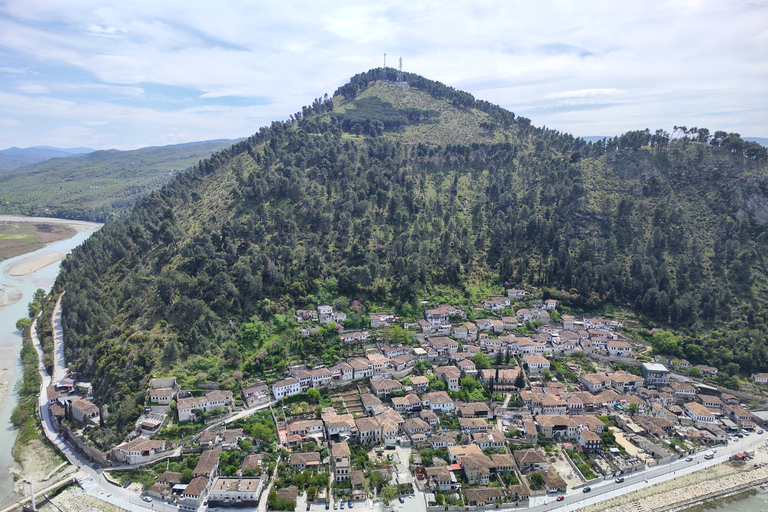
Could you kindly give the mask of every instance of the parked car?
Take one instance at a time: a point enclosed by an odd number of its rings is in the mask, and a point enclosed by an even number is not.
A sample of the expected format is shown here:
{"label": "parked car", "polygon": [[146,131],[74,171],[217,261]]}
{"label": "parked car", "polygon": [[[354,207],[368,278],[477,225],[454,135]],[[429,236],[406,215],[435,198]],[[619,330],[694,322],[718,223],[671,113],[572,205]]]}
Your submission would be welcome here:
{"label": "parked car", "polygon": [[97,464],[95,464],[91,467],[93,467],[93,469],[97,470],[101,467]]}
{"label": "parked car", "polygon": [[761,435],[765,432],[762,430],[758,430],[757,434],[760,435]]}
{"label": "parked car", "polygon": [[583,489],[583,493],[587,493],[591,492],[591,487],[586,487]]}
{"label": "parked car", "polygon": [[340,505],[340,509],[343,510],[345,506],[345,502],[343,501],[341,501]]}
{"label": "parked car", "polygon": [[325,510],[329,510],[330,508],[330,503],[327,501],[326,500],[325,506]]}
{"label": "parked car", "polygon": [[688,457],[684,460],[686,460],[686,462],[692,462],[693,460],[693,458],[692,457]]}
{"label": "parked car", "polygon": [[311,503],[309,502],[307,502],[306,506],[306,510],[309,511],[311,507]]}
{"label": "parked car", "polygon": [[353,508],[353,502],[350,498],[350,500],[348,500],[348,506],[349,508]]}
{"label": "parked car", "polygon": [[334,502],[333,507],[334,510],[337,510],[338,508],[338,503],[336,502]]}
{"label": "parked car", "polygon": [[398,499],[401,504],[404,503],[404,500],[402,496],[399,496]]}
{"label": "parked car", "polygon": [[124,489],[131,485],[132,481],[131,480],[127,480],[125,484],[122,485],[124,486],[122,486]]}
{"label": "parked car", "polygon": [[152,498],[148,496],[143,496],[142,499],[143,501],[148,502],[152,502]]}
{"label": "parked car", "polygon": [[645,451],[645,450],[641,448],[639,449],[638,449],[637,453],[644,453]]}
{"label": "parked car", "polygon": [[394,460],[393,459],[393,455],[391,454],[387,454],[387,459],[390,461]]}
{"label": "parked car", "polygon": [[556,501],[562,501],[564,500],[564,496],[563,495],[559,495],[556,499]]}
{"label": "parked car", "polygon": [[615,479],[615,481],[616,483],[620,483],[624,482],[624,477],[619,477]]}

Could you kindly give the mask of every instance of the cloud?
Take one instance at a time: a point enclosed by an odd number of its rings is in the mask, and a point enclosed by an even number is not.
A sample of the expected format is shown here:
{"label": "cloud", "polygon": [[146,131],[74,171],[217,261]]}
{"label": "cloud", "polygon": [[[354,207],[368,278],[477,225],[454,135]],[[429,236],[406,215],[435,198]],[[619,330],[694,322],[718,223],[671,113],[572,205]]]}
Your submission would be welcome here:
{"label": "cloud", "polygon": [[85,139],[76,145],[137,146],[162,143],[170,137],[211,138],[247,136],[274,119],[284,119],[323,94],[332,92],[353,74],[381,65],[385,51],[392,67],[402,55],[405,69],[471,92],[478,97],[529,116],[535,124],[586,135],[679,124],[705,126],[759,136],[768,134],[766,91],[768,87],[768,33],[763,25],[768,13],[766,3],[720,2],[716,0],[585,4],[479,2],[447,4],[435,1],[368,4],[350,1],[262,3],[234,0],[223,7],[197,1],[170,0],[148,4],[128,1],[107,6],[94,0],[59,2],[27,0],[0,4],[0,74],[0,117],[20,120],[14,135],[28,145],[44,144],[48,127],[94,126],[92,133],[76,132]]}
{"label": "cloud", "polygon": [[50,88],[45,85],[41,84],[23,84],[18,87],[20,91],[31,94],[44,94],[50,92]]}

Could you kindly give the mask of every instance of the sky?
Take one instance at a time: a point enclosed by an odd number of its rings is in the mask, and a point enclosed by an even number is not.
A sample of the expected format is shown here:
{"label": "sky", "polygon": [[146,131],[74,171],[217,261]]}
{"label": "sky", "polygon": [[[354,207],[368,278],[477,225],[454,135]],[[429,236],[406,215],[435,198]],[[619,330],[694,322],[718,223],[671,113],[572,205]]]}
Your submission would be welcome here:
{"label": "sky", "polygon": [[672,129],[676,125],[704,127],[755,137],[768,137],[768,0],[581,1],[379,1],[180,1],[0,0],[0,148],[42,146],[128,149],[211,139],[246,137],[275,120],[282,120],[327,92],[330,96],[354,74],[382,66],[385,52],[390,68],[402,57],[403,69],[466,91],[530,119],[534,123],[581,136],[616,135],[632,129]]}

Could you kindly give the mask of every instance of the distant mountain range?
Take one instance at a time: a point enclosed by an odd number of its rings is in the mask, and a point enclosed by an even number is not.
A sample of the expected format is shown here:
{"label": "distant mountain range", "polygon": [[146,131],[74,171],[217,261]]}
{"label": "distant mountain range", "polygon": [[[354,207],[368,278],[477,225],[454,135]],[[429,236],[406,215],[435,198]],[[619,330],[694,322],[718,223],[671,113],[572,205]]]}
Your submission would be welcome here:
{"label": "distant mountain range", "polygon": [[59,148],[47,146],[33,146],[35,147],[23,148],[13,147],[0,151],[0,171],[9,170],[36,163],[52,158],[61,157],[65,158],[68,157],[77,156],[93,152],[93,149],[81,147],[77,148]]}

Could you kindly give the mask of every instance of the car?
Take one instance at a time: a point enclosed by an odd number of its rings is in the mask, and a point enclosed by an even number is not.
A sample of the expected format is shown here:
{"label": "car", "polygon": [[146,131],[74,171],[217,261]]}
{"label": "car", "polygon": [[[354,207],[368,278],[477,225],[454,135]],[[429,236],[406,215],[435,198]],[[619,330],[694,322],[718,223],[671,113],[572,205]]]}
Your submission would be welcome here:
{"label": "car", "polygon": [[326,501],[325,506],[325,510],[329,510],[330,506],[330,503]]}
{"label": "car", "polygon": [[130,480],[129,480],[124,483],[122,487],[125,489],[126,488],[131,485],[132,481]]}
{"label": "car", "polygon": [[340,505],[340,509],[343,510],[345,506],[345,502],[343,501],[341,501]]}
{"label": "car", "polygon": [[148,496],[143,496],[142,499],[143,501],[148,502],[152,502],[152,498]]}
{"label": "car", "polygon": [[349,508],[353,508],[353,503],[351,499],[349,500],[348,501],[348,506]]}
{"label": "car", "polygon": [[394,460],[393,459],[393,455],[391,454],[387,454],[387,459],[390,461]]}
{"label": "car", "polygon": [[761,435],[765,432],[762,430],[758,430],[757,433],[759,435]]}
{"label": "car", "polygon": [[562,501],[566,498],[562,495],[559,495],[556,499],[556,501]]}
{"label": "car", "polygon": [[91,467],[93,467],[93,469],[97,470],[101,467],[97,464],[95,464]]}
{"label": "car", "polygon": [[404,500],[402,496],[399,496],[398,499],[401,504],[404,503]]}
{"label": "car", "polygon": [[309,511],[311,507],[311,503],[309,502],[307,502],[306,506],[306,510]]}
{"label": "car", "polygon": [[638,449],[637,453],[644,453],[645,451],[645,450],[641,448],[639,449]]}
{"label": "car", "polygon": [[686,462],[691,462],[693,461],[693,457],[688,457],[684,460],[686,460]]}
{"label": "car", "polygon": [[616,483],[620,483],[624,482],[624,477],[619,477],[615,479],[615,481]]}
{"label": "car", "polygon": [[587,487],[583,488],[583,493],[587,493],[591,492],[591,487]]}
{"label": "car", "polygon": [[334,510],[337,510],[338,508],[338,503],[336,502],[334,502],[333,507]]}

